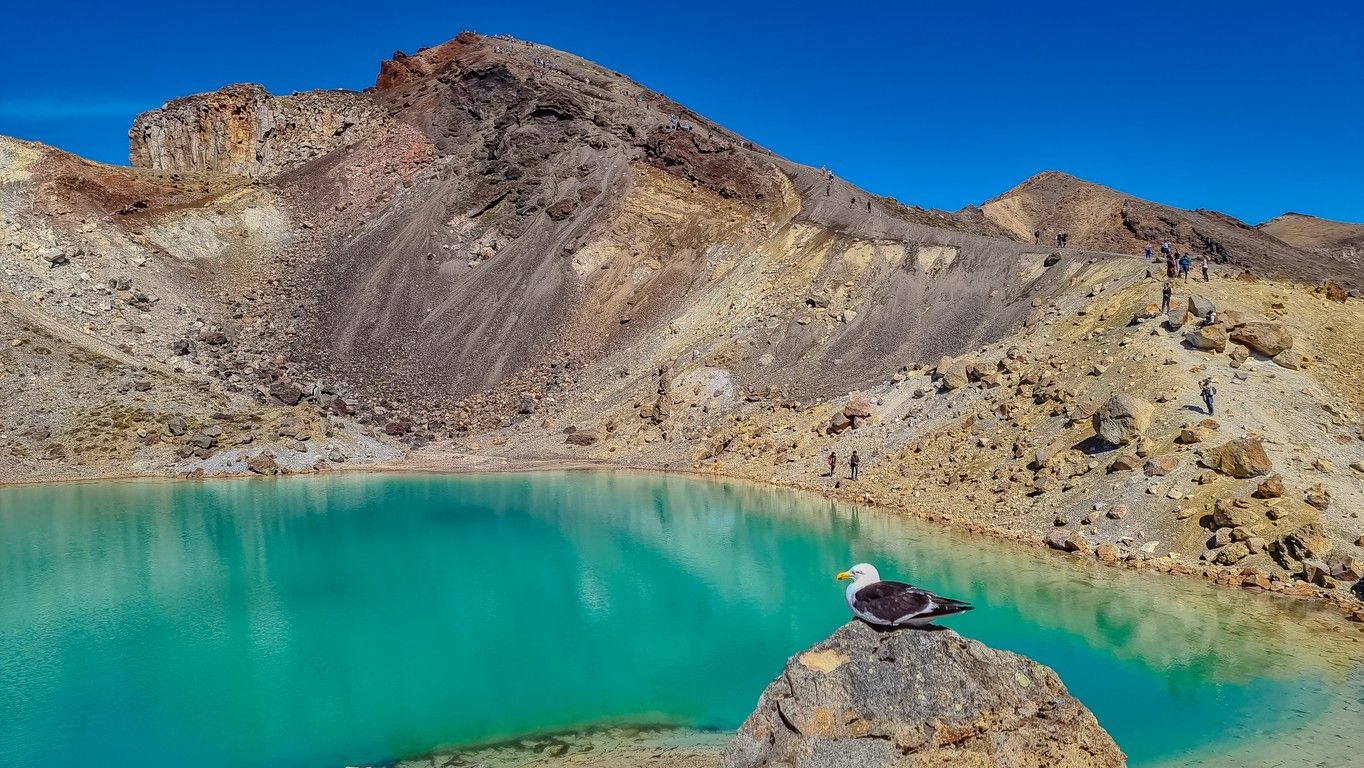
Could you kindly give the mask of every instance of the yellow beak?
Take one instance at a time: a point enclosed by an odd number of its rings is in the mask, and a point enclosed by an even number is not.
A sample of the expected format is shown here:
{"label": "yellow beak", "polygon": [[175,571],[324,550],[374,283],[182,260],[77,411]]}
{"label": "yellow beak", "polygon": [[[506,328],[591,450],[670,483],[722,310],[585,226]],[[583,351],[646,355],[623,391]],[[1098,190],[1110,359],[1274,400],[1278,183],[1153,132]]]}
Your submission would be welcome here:
{"label": "yellow beak", "polygon": [[853,578],[853,575],[849,572],[845,571],[843,572],[839,572],[836,576],[836,580],[842,581],[845,580],[849,580]]}

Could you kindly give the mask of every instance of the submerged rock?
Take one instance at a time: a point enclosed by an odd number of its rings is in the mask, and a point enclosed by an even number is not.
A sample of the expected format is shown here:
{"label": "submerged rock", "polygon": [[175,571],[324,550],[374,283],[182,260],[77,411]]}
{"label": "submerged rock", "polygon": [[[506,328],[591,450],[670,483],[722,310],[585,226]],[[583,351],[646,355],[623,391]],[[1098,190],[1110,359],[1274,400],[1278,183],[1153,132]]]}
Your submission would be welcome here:
{"label": "submerged rock", "polygon": [[783,674],[770,684],[720,760],[721,768],[786,766],[790,768],[1000,766],[1018,768],[1101,768],[1125,765],[1125,757],[1087,709],[1070,695],[1053,671],[1024,657],[990,648],[949,631],[906,630],[883,632],[861,622],[850,622],[812,648],[789,659]]}

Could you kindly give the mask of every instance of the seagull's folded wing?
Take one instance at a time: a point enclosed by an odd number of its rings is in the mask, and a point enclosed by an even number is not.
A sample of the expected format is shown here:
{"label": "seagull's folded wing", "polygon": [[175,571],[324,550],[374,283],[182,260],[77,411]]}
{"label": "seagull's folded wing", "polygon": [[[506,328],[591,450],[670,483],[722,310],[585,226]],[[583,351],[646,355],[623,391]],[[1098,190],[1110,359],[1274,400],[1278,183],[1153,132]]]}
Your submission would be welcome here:
{"label": "seagull's folded wing", "polygon": [[892,622],[931,613],[936,604],[931,594],[907,584],[891,581],[881,581],[864,587],[856,593],[853,603],[854,609],[887,622]]}

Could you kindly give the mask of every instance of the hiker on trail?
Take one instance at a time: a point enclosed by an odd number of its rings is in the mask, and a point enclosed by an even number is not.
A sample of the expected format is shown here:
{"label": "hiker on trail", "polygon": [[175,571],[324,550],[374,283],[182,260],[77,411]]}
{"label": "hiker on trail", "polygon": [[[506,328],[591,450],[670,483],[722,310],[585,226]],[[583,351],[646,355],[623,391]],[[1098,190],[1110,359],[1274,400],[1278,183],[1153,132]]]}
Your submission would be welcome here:
{"label": "hiker on trail", "polygon": [[856,200],[855,196],[850,196],[850,203],[849,207],[850,209],[854,207],[855,207],[856,201]]}
{"label": "hiker on trail", "polygon": [[832,478],[835,474],[837,461],[837,457],[836,452],[831,451],[826,460],[829,471],[828,476]]}
{"label": "hiker on trail", "polygon": [[870,213],[872,209],[871,202],[869,199],[866,204],[866,206],[868,213]]}
{"label": "hiker on trail", "polygon": [[1145,261],[1150,262],[1152,259],[1152,247],[1150,243],[1146,243],[1144,250]]}
{"label": "hiker on trail", "polygon": [[1163,284],[1162,295],[1162,300],[1161,309],[1162,313],[1169,314],[1172,296],[1172,285],[1168,280]]}
{"label": "hiker on trail", "polygon": [[1040,230],[1034,230],[1034,244],[1040,244],[1040,234],[1041,236]]}
{"label": "hiker on trail", "polygon": [[1164,241],[1161,247],[1161,251],[1162,255],[1168,257],[1171,253],[1171,247],[1169,241]]}
{"label": "hiker on trail", "polygon": [[830,185],[826,183],[826,197],[830,196],[831,192],[831,185]]}
{"label": "hiker on trail", "polygon": [[1173,254],[1166,254],[1166,264],[1167,278],[1172,279],[1176,277],[1177,269],[1175,258]]}
{"label": "hiker on trail", "polygon": [[1200,260],[1200,266],[1203,278],[1205,282],[1210,282],[1209,267],[1209,261],[1207,256],[1203,255]]}
{"label": "hiker on trail", "polygon": [[1179,270],[1180,274],[1184,279],[1187,284],[1188,281],[1188,277],[1191,267],[1191,260],[1188,254],[1184,254],[1179,261]]}
{"label": "hiker on trail", "polygon": [[850,480],[857,480],[859,475],[860,457],[855,449],[851,454],[849,459],[850,473]]}
{"label": "hiker on trail", "polygon": [[1068,247],[1068,232],[1060,232],[1060,237],[1061,247]]}
{"label": "hiker on trail", "polygon": [[1200,385],[1200,395],[1204,402],[1209,416],[1214,415],[1214,398],[1216,391],[1211,378],[1207,378],[1202,381]]}
{"label": "hiker on trail", "polygon": [[1062,246],[1062,234],[1058,232],[1055,237],[1055,244],[1058,248]]}

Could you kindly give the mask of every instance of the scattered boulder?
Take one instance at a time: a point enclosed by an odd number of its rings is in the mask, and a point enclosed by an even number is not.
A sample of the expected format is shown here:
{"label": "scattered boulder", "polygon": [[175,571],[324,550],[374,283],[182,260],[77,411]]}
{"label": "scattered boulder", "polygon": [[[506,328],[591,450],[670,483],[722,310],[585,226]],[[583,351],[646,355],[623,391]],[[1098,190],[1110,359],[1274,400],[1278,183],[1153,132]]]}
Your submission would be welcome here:
{"label": "scattered boulder", "polygon": [[859,419],[867,419],[872,417],[873,413],[871,404],[863,394],[859,393],[855,393],[851,396],[847,405],[843,408],[842,413],[850,420],[853,427],[856,427]]}
{"label": "scattered boulder", "polygon": [[171,346],[172,353],[177,356],[186,356],[192,354],[195,348],[193,342],[188,339],[180,339],[173,342]]}
{"label": "scattered boulder", "polygon": [[1304,580],[1313,585],[1329,588],[1334,587],[1335,583],[1330,574],[1330,567],[1322,561],[1314,559],[1307,559],[1302,562],[1302,576]]}
{"label": "scattered boulder", "polygon": [[1220,325],[1203,325],[1185,332],[1184,339],[1193,348],[1206,351],[1219,353],[1225,351],[1229,336],[1227,331]]}
{"label": "scattered boulder", "polygon": [[1285,495],[1286,491],[1285,483],[1280,475],[1275,474],[1268,477],[1259,483],[1252,495],[1256,498],[1264,499],[1279,498]]}
{"label": "scattered boulder", "polygon": [[1237,438],[1205,452],[1201,459],[1204,465],[1223,474],[1240,479],[1250,478],[1267,474],[1272,468],[1272,463],[1259,440],[1247,438]]}
{"label": "scattered boulder", "polygon": [[1090,544],[1087,538],[1080,532],[1064,528],[1058,528],[1048,533],[1043,542],[1050,548],[1066,552],[1076,552],[1085,553],[1090,550]]}
{"label": "scattered boulder", "polygon": [[955,360],[941,374],[941,380],[943,388],[949,391],[958,389],[965,386],[969,383],[969,368],[966,360]]}
{"label": "scattered boulder", "polygon": [[1234,541],[1219,551],[1213,561],[1222,565],[1232,565],[1244,559],[1250,555],[1249,545],[1242,541]]}
{"label": "scattered boulder", "polygon": [[1212,313],[1216,311],[1216,306],[1211,300],[1204,296],[1196,295],[1190,295],[1188,299],[1188,312],[1193,315],[1199,318],[1206,318]]}
{"label": "scattered boulder", "polygon": [[1320,510],[1326,510],[1331,504],[1332,497],[1328,490],[1319,482],[1307,488],[1304,494],[1304,500],[1310,505]]}
{"label": "scattered boulder", "polygon": [[575,430],[566,435],[565,443],[580,446],[589,446],[598,442],[601,438],[595,430]]}
{"label": "scattered boulder", "polygon": [[1220,527],[1226,528],[1249,527],[1261,522],[1262,516],[1247,503],[1239,499],[1219,498],[1214,503],[1212,519],[1214,524]]}
{"label": "scattered boulder", "polygon": [[1131,454],[1125,454],[1119,456],[1111,462],[1107,468],[1108,473],[1124,471],[1129,471],[1137,468],[1141,463],[1139,457]]}
{"label": "scattered boulder", "polygon": [[268,475],[276,475],[284,473],[276,461],[273,455],[267,452],[262,452],[248,460],[247,465],[248,469],[255,474]]}
{"label": "scattered boulder", "polygon": [[1293,370],[1300,370],[1308,366],[1309,360],[1307,356],[1291,349],[1286,349],[1271,358],[1274,363],[1283,368]]}
{"label": "scattered boulder", "polygon": [[1157,456],[1153,456],[1146,461],[1143,467],[1144,474],[1149,477],[1165,476],[1177,469],[1179,465],[1179,460],[1175,455],[1168,454]]}
{"label": "scattered boulder", "polygon": [[167,420],[166,425],[168,433],[175,436],[183,436],[187,430],[187,423],[182,417],[176,416]]}
{"label": "scattered boulder", "polygon": [[1176,443],[1187,445],[1200,443],[1205,441],[1211,436],[1211,430],[1200,425],[1182,427],[1180,433],[1176,439]]}
{"label": "scattered boulder", "polygon": [[1332,552],[1335,542],[1317,523],[1309,523],[1270,543],[1269,550],[1280,564],[1290,570],[1298,563],[1306,560],[1323,558]]}
{"label": "scattered boulder", "polygon": [[1230,332],[1230,340],[1245,346],[1262,355],[1272,358],[1293,346],[1293,336],[1279,323],[1264,321],[1249,321],[1236,326]]}
{"label": "scattered boulder", "polygon": [[198,341],[213,346],[221,346],[227,344],[229,338],[221,331],[212,331],[206,330],[200,332],[197,336]]}
{"label": "scattered boulder", "polygon": [[293,406],[298,404],[303,396],[302,390],[296,385],[284,379],[280,379],[271,383],[268,388],[268,392],[270,396],[286,405]]}
{"label": "scattered boulder", "polygon": [[814,647],[789,659],[783,673],[766,688],[757,705],[719,760],[721,768],[784,766],[788,768],[884,768],[918,766],[1012,766],[1016,768],[1114,768],[1125,764],[1125,757],[1084,706],[1070,696],[1053,671],[1016,654],[994,650],[949,631],[880,631],[860,622],[851,622]]}
{"label": "scattered boulder", "polygon": [[1066,442],[1063,440],[1057,440],[1036,449],[1033,461],[1031,464],[1032,468],[1037,469],[1043,468],[1049,466],[1052,462],[1060,453],[1066,449]]}
{"label": "scattered boulder", "polygon": [[1328,300],[1336,302],[1343,303],[1349,298],[1349,293],[1342,284],[1335,280],[1326,280],[1322,287],[1324,297]]}
{"label": "scattered boulder", "polygon": [[1135,398],[1130,395],[1120,393],[1112,396],[1095,411],[1092,418],[1094,428],[1098,436],[1106,443],[1116,446],[1124,446],[1136,441],[1149,426],[1155,408],[1151,403]]}

